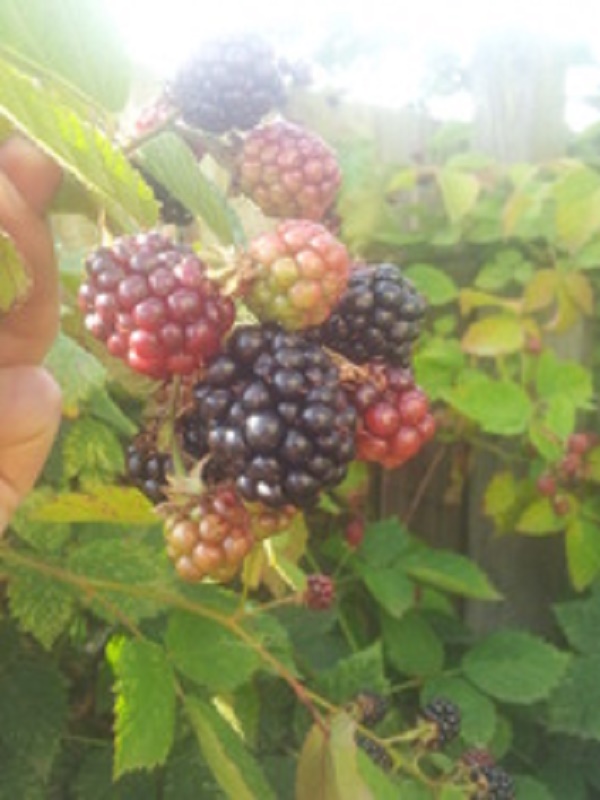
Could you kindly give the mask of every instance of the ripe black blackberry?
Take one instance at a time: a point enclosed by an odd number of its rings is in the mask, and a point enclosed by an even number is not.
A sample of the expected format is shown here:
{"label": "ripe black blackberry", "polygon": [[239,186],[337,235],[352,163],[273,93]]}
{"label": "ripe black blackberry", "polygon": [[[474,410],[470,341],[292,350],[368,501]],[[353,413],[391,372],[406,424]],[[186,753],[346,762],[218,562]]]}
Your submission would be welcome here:
{"label": "ripe black blackberry", "polygon": [[172,461],[169,455],[157,451],[142,438],[134,441],[128,447],[126,453],[126,469],[128,481],[141,490],[155,505],[163,502],[166,498],[164,491],[167,481],[167,476],[172,470]]}
{"label": "ripe black blackberry", "polygon": [[320,347],[297,334],[285,333],[275,326],[239,326],[228,340],[224,353],[215,359],[194,389],[197,425],[206,427],[210,462],[235,482],[237,490],[246,501],[261,502],[270,507],[290,505],[301,507],[313,505],[322,489],[336,486],[345,476],[349,462],[353,459],[356,414],[339,385],[339,372],[329,357]]}
{"label": "ripe black blackberry", "polygon": [[393,763],[391,756],[383,746],[359,732],[355,733],[355,740],[357,747],[364,751],[375,764],[385,771],[391,770]]}
{"label": "ripe black blackberry", "polygon": [[160,218],[165,224],[183,227],[190,225],[194,219],[193,214],[176,198],[157,180],[146,170],[142,167],[136,164],[135,166],[151,189],[160,207]]}
{"label": "ripe black blackberry", "polygon": [[433,749],[438,749],[444,746],[459,735],[461,723],[461,715],[460,710],[456,704],[444,698],[436,698],[431,701],[422,709],[421,714],[422,719],[432,724],[432,730],[424,739],[424,743],[429,747]]}
{"label": "ripe black blackberry", "polygon": [[411,281],[404,277],[397,266],[387,263],[375,265],[358,265],[351,271],[346,291],[328,319],[310,334],[357,365],[380,359],[390,365],[409,367],[413,342],[418,338],[426,306],[425,300],[416,290]]}
{"label": "ripe black blackberry", "polygon": [[275,55],[269,45],[258,36],[246,35],[220,39],[209,42],[184,65],[176,77],[170,89],[171,98],[180,109],[184,121],[192,127],[197,127],[212,133],[221,134],[235,129],[247,130],[255,126],[263,116],[280,105],[284,97],[284,86]]}
{"label": "ripe black blackberry", "polygon": [[354,697],[353,703],[358,721],[362,724],[370,727],[376,725],[384,719],[390,708],[390,703],[388,699],[377,693],[369,690],[363,690]]}
{"label": "ripe black blackberry", "polygon": [[514,800],[516,797],[516,790],[513,778],[501,767],[497,765],[483,765],[472,769],[469,777],[472,784],[476,787],[470,796],[470,800]]}

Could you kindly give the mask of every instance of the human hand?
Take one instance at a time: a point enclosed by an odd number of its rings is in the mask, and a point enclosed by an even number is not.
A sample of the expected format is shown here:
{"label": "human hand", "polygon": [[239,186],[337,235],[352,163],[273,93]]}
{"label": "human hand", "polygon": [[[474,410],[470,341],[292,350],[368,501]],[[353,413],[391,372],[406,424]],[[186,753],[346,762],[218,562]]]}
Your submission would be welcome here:
{"label": "human hand", "polygon": [[51,233],[44,214],[60,183],[61,173],[57,165],[26,140],[15,137],[0,145],[0,230],[9,236],[30,271],[33,283],[31,294],[22,306],[0,319],[0,535],[6,526],[13,512],[33,485],[47,457],[58,428],[61,412],[60,390],[52,377],[40,365],[57,333],[59,324],[59,286]]}

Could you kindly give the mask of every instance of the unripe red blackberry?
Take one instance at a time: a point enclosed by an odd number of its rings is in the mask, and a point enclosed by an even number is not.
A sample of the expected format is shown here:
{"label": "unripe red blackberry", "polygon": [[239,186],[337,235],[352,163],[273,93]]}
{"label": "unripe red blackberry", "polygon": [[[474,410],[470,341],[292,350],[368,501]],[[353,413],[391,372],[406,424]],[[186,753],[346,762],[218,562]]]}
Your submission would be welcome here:
{"label": "unripe red blackberry", "polygon": [[398,467],[416,455],[435,433],[435,420],[430,412],[427,396],[415,383],[411,371],[397,368],[388,368],[378,364],[370,364],[363,383],[348,385],[347,393],[358,413],[358,423],[356,439],[357,459],[381,464],[388,469]]}
{"label": "unripe red blackberry", "polygon": [[424,299],[396,265],[387,263],[375,265],[359,264],[352,268],[349,275],[347,288],[329,317],[316,331],[311,332],[322,344],[343,355],[355,364],[363,364],[379,359],[387,364],[408,367],[410,363],[412,346],[419,335],[426,304]]}
{"label": "unripe red blackberry", "polygon": [[175,502],[165,508],[165,535],[167,543],[167,552],[181,578],[190,582],[196,582],[208,577],[221,581],[228,581],[235,575],[254,544],[250,515],[238,495],[230,486],[220,485],[203,493],[196,501],[188,502],[180,506]]}
{"label": "unripe red blackberry", "polygon": [[252,274],[246,299],[248,305],[261,321],[275,321],[288,330],[297,330],[320,324],[325,320],[346,288],[348,278],[349,258],[346,248],[323,225],[307,220],[288,220],[281,223],[274,231],[261,235],[252,242],[247,253]]}
{"label": "unripe red blackberry", "polygon": [[233,130],[246,130],[255,126],[261,118],[281,104],[284,98],[284,86],[275,55],[270,46],[258,36],[246,35],[219,39],[208,42],[183,65],[170,88],[171,100],[180,108],[183,120],[189,125],[218,135]]}
{"label": "unripe red blackberry", "polygon": [[536,486],[540,495],[547,497],[552,497],[556,494],[557,488],[556,480],[550,473],[544,473],[537,479]]}
{"label": "unripe red blackberry", "polygon": [[251,516],[252,533],[257,541],[263,541],[282,533],[289,529],[294,519],[298,515],[298,510],[292,506],[285,506],[281,508],[270,508],[260,503],[249,503],[247,506]]}
{"label": "unripe red blackberry", "polygon": [[359,547],[364,539],[365,529],[365,520],[361,517],[352,517],[346,524],[344,528],[344,538],[349,547],[355,549]]}
{"label": "unripe red blackberry", "polygon": [[221,294],[217,286],[207,278],[205,266],[190,248],[176,245],[158,232],[117,238],[110,247],[101,247],[86,258],[87,281],[80,287],[79,304],[84,313],[86,327],[95,337],[103,341],[111,354],[125,361],[132,369],[153,378],[167,380],[174,375],[189,374],[211,361],[221,348],[221,340],[233,324],[235,310],[232,301]]}
{"label": "unripe red blackberry", "polygon": [[591,448],[593,439],[586,433],[575,433],[570,435],[567,444],[568,449],[572,454],[583,455]]}
{"label": "unripe red blackberry", "polygon": [[341,181],[341,175],[334,152],[329,147],[319,136],[299,126],[279,119],[255,129],[246,138],[237,162],[235,178],[238,188],[255,202],[267,216],[320,220],[333,203]]}
{"label": "unripe red blackberry", "polygon": [[552,506],[555,514],[560,517],[568,515],[571,509],[571,505],[570,501],[568,497],[564,495],[557,495],[552,498]]}
{"label": "unripe red blackberry", "polygon": [[303,603],[312,610],[321,611],[330,609],[334,603],[335,597],[335,585],[333,579],[327,575],[317,574],[307,576],[307,581],[306,588],[303,594]]}
{"label": "unripe red blackberry", "polygon": [[172,459],[168,454],[157,451],[153,445],[141,435],[127,447],[125,462],[128,481],[141,490],[154,504],[158,504],[166,500],[165,489],[168,474],[172,472]]}
{"label": "unripe red blackberry", "polygon": [[225,350],[208,368],[194,390],[196,424],[206,432],[210,458],[208,464],[213,464],[232,480],[246,502],[258,502],[276,509],[286,506],[304,507],[313,505],[322,489],[331,488],[341,482],[353,457],[356,414],[339,385],[339,372],[327,354],[320,348],[296,334],[286,333],[273,326],[238,326],[228,340]]}
{"label": "unripe red blackberry", "polygon": [[422,709],[420,715],[422,719],[431,724],[431,731],[423,740],[425,745],[433,749],[439,749],[460,735],[461,717],[460,710],[456,704],[444,698],[435,698]]}

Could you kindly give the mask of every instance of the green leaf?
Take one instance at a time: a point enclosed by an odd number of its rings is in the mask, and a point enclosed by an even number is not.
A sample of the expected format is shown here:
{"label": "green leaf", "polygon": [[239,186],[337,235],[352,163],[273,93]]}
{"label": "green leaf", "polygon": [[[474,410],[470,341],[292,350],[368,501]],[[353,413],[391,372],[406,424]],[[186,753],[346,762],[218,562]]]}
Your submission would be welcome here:
{"label": "green leaf", "polygon": [[575,427],[576,414],[574,405],[570,398],[559,395],[555,395],[550,397],[547,404],[547,408],[542,421],[543,426],[549,430],[556,437],[563,442],[566,442],[567,438],[573,431]]}
{"label": "green leaf", "polygon": [[499,314],[486,317],[471,324],[465,333],[461,341],[462,350],[471,355],[482,357],[494,357],[522,351],[525,340],[525,333],[521,321],[513,316]]}
{"label": "green leaf", "polygon": [[[396,788],[396,794],[392,796],[390,792],[389,800],[398,800],[399,797],[402,800],[433,800],[434,796],[433,791],[428,788],[425,784],[412,780],[407,781],[402,781]],[[400,794],[398,794],[398,789],[400,789]]]}
{"label": "green leaf", "polygon": [[414,361],[415,376],[417,381],[432,399],[438,399],[443,396],[443,392],[451,387],[457,378],[465,363],[465,356],[461,349],[459,342],[453,339],[445,339],[435,338],[424,342],[415,354]]}
{"label": "green leaf", "polygon": [[0,44],[12,48],[30,59],[33,66],[42,65],[43,69],[60,75],[63,80],[76,87],[111,111],[119,111],[127,101],[130,79],[130,64],[103,4],[97,0],[54,0],[50,24],[47,0],[29,0],[25,3],[14,0],[4,0],[0,5]]}
{"label": "green leaf", "polygon": [[258,764],[245,747],[241,739],[214,708],[196,698],[187,698],[186,703],[186,711],[193,729],[197,737],[204,757],[219,784],[227,796],[233,800],[275,800],[275,797]]}
{"label": "green leaf", "polygon": [[570,400],[577,407],[586,408],[593,394],[593,389],[590,371],[577,362],[558,359],[554,352],[546,349],[537,360],[536,389],[539,396],[547,401],[555,395],[559,395]]}
{"label": "green leaf", "polygon": [[552,189],[556,205],[556,227],[559,238],[569,248],[575,250],[585,244],[600,227],[600,184],[597,173],[590,168],[578,164],[565,175],[557,180]]}
{"label": "green leaf", "polygon": [[106,370],[98,360],[65,334],[60,332],[46,360],[46,365],[57,381],[62,389],[64,413],[69,417],[76,416],[79,412],[82,403],[86,401],[91,395],[104,385],[106,378]]}
{"label": "green leaf", "polygon": [[63,441],[63,460],[66,478],[79,478],[82,483],[109,483],[118,475],[124,474],[125,469],[123,448],[120,441],[112,430],[101,422],[86,417],[77,421],[70,426]]}
{"label": "green leaf", "polygon": [[55,580],[37,572],[20,570],[9,579],[8,592],[11,614],[18,620],[21,628],[34,636],[45,648],[50,649],[58,637],[66,628],[72,617],[74,609],[74,600],[72,591]]}
{"label": "green leaf", "polygon": [[530,704],[546,698],[561,680],[569,663],[569,656],[556,648],[533,636],[523,632],[506,630],[492,634],[467,653],[461,664],[466,677],[480,689],[498,700],[511,703]]}
{"label": "green leaf", "polygon": [[387,568],[379,568],[374,569],[364,566],[357,562],[357,570],[374,599],[393,617],[399,618],[412,606],[414,598],[414,584],[406,578],[400,566],[394,566]]}
{"label": "green leaf", "polygon": [[89,413],[98,419],[106,423],[121,435],[131,438],[138,431],[138,426],[127,417],[116,403],[112,399],[105,388],[101,388],[91,393],[88,400]]}
{"label": "green leaf", "polygon": [[452,223],[457,223],[472,210],[478,198],[481,186],[476,176],[446,167],[438,171],[437,177],[447,215]]}
{"label": "green leaf", "polygon": [[457,553],[420,546],[403,559],[401,566],[409,577],[414,580],[448,592],[452,592],[467,597],[484,600],[499,600],[500,596],[483,571],[470,559]]}
{"label": "green leaf", "polygon": [[296,800],[375,800],[374,796],[360,775],[357,760],[357,750],[354,738],[355,725],[349,716],[344,713],[337,713],[331,721],[329,737],[318,724],[312,727],[304,743],[299,757],[296,787]]}
{"label": "green leaf", "polygon": [[0,314],[6,313],[24,301],[27,297],[32,285],[31,277],[22,261],[21,257],[10,239],[0,231]]}
{"label": "green leaf", "polygon": [[381,642],[376,642],[369,647],[337,662],[334,668],[319,673],[317,684],[320,692],[332,702],[341,705],[350,701],[361,691],[366,687],[373,691],[383,694],[389,693],[389,683],[386,677]]}
{"label": "green leaf", "polygon": [[501,472],[496,473],[486,488],[484,500],[484,513],[489,516],[496,518],[505,514],[511,510],[517,499],[517,481],[514,475],[511,471],[506,470]]}
{"label": "green leaf", "polygon": [[561,603],[554,606],[554,612],[560,626],[572,647],[585,654],[600,654],[600,638],[597,633],[600,629],[600,591],[595,591],[591,596],[585,599]]}
{"label": "green leaf", "polygon": [[458,289],[451,277],[441,270],[428,264],[413,264],[404,271],[405,276],[410,279],[418,291],[422,293],[427,299],[430,305],[435,306],[444,305],[455,299],[458,295]]}
{"label": "green leaf", "polygon": [[[398,800],[399,797],[398,792],[399,786],[390,779],[379,767],[375,765],[370,757],[359,748],[357,751],[357,762],[360,775],[367,784],[376,800]],[[401,798],[404,800],[431,800],[431,795],[426,792],[424,795],[410,794],[406,791],[403,784]]]}
{"label": "green leaf", "polygon": [[54,664],[41,654],[31,653],[24,650],[12,653],[4,651],[0,654],[0,716],[2,723],[0,730],[0,739],[10,751],[17,753],[39,780],[47,779],[60,747],[62,735],[65,731],[67,720],[67,696],[63,678]]}
{"label": "green leaf", "polygon": [[596,483],[600,483],[600,447],[596,447],[589,451],[586,457],[586,462],[585,475],[587,479]]}
{"label": "green leaf", "polygon": [[56,101],[49,102],[48,94],[36,82],[20,73],[0,57],[0,115],[4,115],[22,132],[34,141],[89,190],[101,208],[105,210],[115,225],[125,231],[135,231],[140,227],[151,227],[158,218],[158,206],[150,190],[126,158],[97,127],[78,117],[71,108]]}
{"label": "green leaf", "polygon": [[556,515],[549,497],[540,497],[531,502],[522,512],[516,524],[516,530],[521,533],[537,536],[544,536],[564,530],[565,524],[565,519]]}
{"label": "green leaf", "polygon": [[518,250],[503,249],[496,255],[492,261],[485,263],[478,273],[474,283],[477,288],[487,292],[493,292],[501,290],[513,281],[524,283],[531,278],[533,268],[531,263],[525,260],[522,254]]}
{"label": "green leaf", "polygon": [[496,726],[496,714],[494,705],[487,697],[461,678],[448,677],[441,675],[428,680],[423,687],[421,699],[423,705],[438,697],[443,697],[457,704],[461,712],[461,736],[469,745],[484,745],[490,742],[494,734]]}
{"label": "green leaf", "polygon": [[90,595],[90,605],[97,615],[112,622],[123,618],[133,622],[158,615],[162,610],[161,603],[154,598],[152,589],[163,577],[163,567],[156,549],[143,542],[109,535],[95,540],[84,542],[70,553],[68,565],[73,572],[86,578],[94,588]]}
{"label": "green leaf", "polygon": [[157,524],[157,516],[151,503],[139,490],[127,487],[110,486],[106,487],[95,486],[93,490],[83,493],[70,493],[58,494],[40,503],[31,513],[31,517],[34,521],[55,523],[78,522],[91,522],[112,524],[116,523],[138,525]]}
{"label": "green leaf", "polygon": [[478,423],[485,432],[507,436],[520,434],[526,432],[533,410],[533,405],[525,390],[512,381],[495,380],[480,373],[470,373],[468,379],[444,393],[446,400],[460,413]]}
{"label": "green leaf", "polygon": [[165,133],[154,138],[140,148],[138,154],[144,168],[171,194],[192,212],[200,217],[211,229],[220,241],[226,244],[233,244],[240,235],[240,224],[226,200],[217,187],[202,174],[197,160],[189,148],[176,134]]}
{"label": "green leaf", "polygon": [[359,559],[371,568],[387,568],[404,556],[412,547],[412,541],[395,517],[387,520],[382,520],[369,525],[366,530],[364,539],[358,552]]}
{"label": "green leaf", "polygon": [[52,523],[36,521],[33,517],[38,509],[46,504],[53,495],[51,490],[47,488],[41,488],[29,494],[11,521],[11,528],[22,541],[26,542],[35,550],[46,553],[55,553],[60,551],[69,540],[71,536],[71,526],[65,523]]}
{"label": "green leaf", "polygon": [[580,591],[584,589],[591,584],[600,572],[600,526],[581,515],[570,520],[566,533],[565,541],[568,571],[573,586]]}
{"label": "green leaf", "polygon": [[593,739],[600,742],[600,685],[598,678],[600,671],[600,654],[574,658],[563,680],[551,697],[549,703],[549,725],[552,730],[564,733],[584,739]]}
{"label": "green leaf", "polygon": [[223,624],[208,618],[185,612],[176,612],[170,615],[165,641],[174,665],[185,675],[199,684],[217,692],[228,692],[247,682],[262,664],[255,650]]}
{"label": "green leaf", "polygon": [[141,768],[150,769],[165,762],[171,749],[174,737],[176,696],[174,674],[162,648],[150,642],[119,637],[112,640],[107,647],[107,656],[116,676],[115,695],[115,776],[119,777],[125,772]]}
{"label": "green leaf", "polygon": [[415,611],[408,611],[399,621],[382,613],[382,634],[385,652],[388,659],[399,671],[407,674],[421,677],[434,675],[440,672],[444,663],[444,649],[441,641],[430,624],[422,615]]}
{"label": "green leaf", "polygon": [[545,785],[530,776],[515,776],[515,796],[522,800],[555,800],[553,795]]}
{"label": "green leaf", "polygon": [[113,763],[112,748],[108,746],[96,746],[83,756],[79,771],[73,784],[74,796],[77,800],[158,800],[155,776],[147,773],[127,774],[117,781],[113,781]]}

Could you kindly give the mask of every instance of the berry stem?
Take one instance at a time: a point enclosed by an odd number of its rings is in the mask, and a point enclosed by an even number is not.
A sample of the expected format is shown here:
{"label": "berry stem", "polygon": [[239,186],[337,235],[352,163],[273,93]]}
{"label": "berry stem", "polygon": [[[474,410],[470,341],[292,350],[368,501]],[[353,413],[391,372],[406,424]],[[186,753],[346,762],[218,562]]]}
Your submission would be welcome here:
{"label": "berry stem", "polygon": [[187,474],[178,440],[176,434],[176,420],[181,390],[182,379],[180,375],[176,375],[173,380],[169,402],[167,419],[167,423],[169,439],[169,447],[173,462],[174,473],[176,477],[183,477]]}
{"label": "berry stem", "polygon": [[162,133],[171,129],[174,121],[178,118],[180,113],[178,109],[173,109],[163,120],[150,130],[132,139],[124,144],[122,148],[123,153],[127,156],[135,154],[144,144]]}

